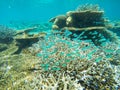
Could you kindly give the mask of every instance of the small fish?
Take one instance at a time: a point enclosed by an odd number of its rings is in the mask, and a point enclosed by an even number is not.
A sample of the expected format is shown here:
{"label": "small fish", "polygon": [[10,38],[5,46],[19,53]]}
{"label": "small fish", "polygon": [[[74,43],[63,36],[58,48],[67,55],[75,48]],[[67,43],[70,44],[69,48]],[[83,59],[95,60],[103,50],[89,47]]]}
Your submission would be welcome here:
{"label": "small fish", "polygon": [[105,49],[103,50],[107,53],[113,53],[115,51],[111,49]]}
{"label": "small fish", "polygon": [[86,32],[84,31],[79,35],[81,36]]}
{"label": "small fish", "polygon": [[91,37],[94,39],[97,37],[95,36]]}
{"label": "small fish", "polygon": [[102,59],[102,57],[98,57],[96,60],[96,62],[100,62]]}
{"label": "small fish", "polygon": [[100,39],[99,42],[102,42],[107,40],[104,38],[102,39]]}
{"label": "small fish", "polygon": [[91,34],[94,35],[99,34],[97,33],[99,32],[95,31]]}
{"label": "small fish", "polygon": [[65,36],[69,36],[73,33],[71,32],[67,30],[64,32]]}
{"label": "small fish", "polygon": [[78,37],[78,35],[77,34],[73,34],[74,37]]}
{"label": "small fish", "polygon": [[88,36],[83,36],[84,39],[88,38],[86,37]]}
{"label": "small fish", "polygon": [[36,55],[37,57],[41,57],[43,55],[41,53],[37,53]]}

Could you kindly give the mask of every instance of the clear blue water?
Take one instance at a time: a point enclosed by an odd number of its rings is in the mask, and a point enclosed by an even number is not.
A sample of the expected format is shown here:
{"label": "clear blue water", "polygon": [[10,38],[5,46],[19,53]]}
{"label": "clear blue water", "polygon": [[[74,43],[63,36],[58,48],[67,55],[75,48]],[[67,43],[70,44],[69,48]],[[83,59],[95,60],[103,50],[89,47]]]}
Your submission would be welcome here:
{"label": "clear blue water", "polygon": [[118,0],[0,0],[0,24],[4,24],[8,23],[12,21],[43,21],[48,21],[50,18],[60,14],[64,14],[68,11],[71,10],[75,10],[78,5],[89,3],[95,4],[99,4],[100,7],[105,10],[105,16],[109,18],[111,20],[116,20],[120,19],[120,15],[119,6],[120,1]]}

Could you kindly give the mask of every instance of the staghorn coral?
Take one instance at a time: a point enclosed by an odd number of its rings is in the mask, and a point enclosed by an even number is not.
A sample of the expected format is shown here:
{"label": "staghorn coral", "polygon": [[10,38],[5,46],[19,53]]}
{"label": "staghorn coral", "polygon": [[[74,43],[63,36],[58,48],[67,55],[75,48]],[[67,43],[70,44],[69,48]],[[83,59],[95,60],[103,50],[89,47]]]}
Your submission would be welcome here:
{"label": "staghorn coral", "polygon": [[[113,42],[107,40],[99,46],[95,46],[93,42],[90,40],[79,40],[80,36],[75,34],[75,38],[71,40],[68,36],[72,33],[68,31],[67,31],[61,35],[59,34],[55,34],[51,33],[47,35],[43,38],[40,38],[39,42],[33,44],[33,46],[28,49],[30,53],[26,54],[22,54],[16,55],[12,54],[11,56],[7,55],[1,56],[0,60],[0,64],[2,68],[0,69],[0,73],[1,77],[0,82],[1,85],[0,89],[4,89],[15,90],[19,89],[26,90],[37,90],[35,89],[42,90],[82,90],[86,89],[91,90],[103,90],[110,89],[115,90],[119,85],[119,78],[120,80],[119,71],[120,73],[119,67],[119,63],[116,67],[115,64],[118,59],[119,61],[119,49],[120,49],[119,45]],[[104,38],[100,39],[101,40]]]}
{"label": "staghorn coral", "polygon": [[[14,46],[10,45],[8,49],[6,49],[6,45],[2,46],[0,44],[0,49],[3,50],[0,54],[0,87],[1,90],[7,89],[10,90],[114,90],[119,89],[120,83],[120,74],[119,76],[120,70],[120,47],[118,43],[114,42],[117,36],[112,34],[114,33],[108,31],[104,26],[98,27],[94,26],[96,27],[79,28],[71,27],[67,27],[68,30],[63,31],[65,32],[61,32],[50,33],[39,40],[39,41],[29,48],[25,48],[22,52],[28,52],[30,53],[18,54],[14,55],[14,54],[18,48],[14,43]],[[77,33],[73,33],[77,29],[81,30],[81,32]],[[93,43],[98,41],[96,40],[99,40],[98,46]],[[67,31],[71,29],[72,32]],[[70,37],[75,37],[71,39]],[[108,32],[107,34],[106,36],[106,32]],[[23,37],[21,40],[24,39]],[[113,38],[110,37],[112,36]],[[92,38],[94,39],[89,39]]]}
{"label": "staghorn coral", "polygon": [[[111,59],[115,61],[115,58],[113,57],[115,52],[118,53],[117,51],[119,50],[119,45],[112,42],[105,42],[100,46],[96,46],[90,41],[86,40],[82,41],[78,39],[75,39],[71,41],[69,38],[59,35],[49,35],[51,36],[46,36],[46,38],[41,40],[32,47],[31,46],[30,50],[34,49],[34,53],[32,50],[32,52],[34,56],[36,52],[36,56],[39,57],[39,63],[34,66],[35,70],[34,75],[36,76],[31,80],[33,81],[26,83],[31,86],[30,87],[30,88],[35,89],[35,88],[43,90],[49,89],[53,89],[58,90],[56,89],[69,90],[81,90],[85,89],[92,90],[97,90],[112,89],[114,90],[119,82],[114,77],[115,75],[118,79],[119,78],[118,73],[115,74],[110,62]],[[108,45],[111,44],[111,46]]]}

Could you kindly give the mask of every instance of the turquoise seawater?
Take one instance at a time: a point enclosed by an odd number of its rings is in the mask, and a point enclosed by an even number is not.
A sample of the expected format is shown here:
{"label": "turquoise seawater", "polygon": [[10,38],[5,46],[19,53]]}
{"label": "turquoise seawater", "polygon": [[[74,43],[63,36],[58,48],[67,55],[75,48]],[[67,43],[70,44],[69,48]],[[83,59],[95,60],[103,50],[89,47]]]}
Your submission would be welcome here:
{"label": "turquoise seawater", "polygon": [[120,90],[120,9],[119,0],[0,0],[0,90]]}
{"label": "turquoise seawater", "polygon": [[64,14],[68,11],[71,10],[75,10],[78,5],[89,3],[95,4],[99,4],[101,8],[105,10],[105,13],[106,17],[110,18],[110,20],[115,20],[120,19],[119,4],[120,3],[119,0],[113,0],[115,1],[111,0],[61,0],[63,1],[59,0],[1,0],[0,3],[0,11],[1,13],[0,18],[0,22],[1,24],[8,23],[12,21],[27,21],[25,22],[30,21],[48,21],[50,18],[60,14]]}

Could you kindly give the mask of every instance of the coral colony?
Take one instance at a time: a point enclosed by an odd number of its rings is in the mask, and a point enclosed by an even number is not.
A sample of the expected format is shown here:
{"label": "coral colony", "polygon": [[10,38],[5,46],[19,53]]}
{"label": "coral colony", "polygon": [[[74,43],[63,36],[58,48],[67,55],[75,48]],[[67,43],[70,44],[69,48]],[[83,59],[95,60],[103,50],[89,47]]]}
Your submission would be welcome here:
{"label": "coral colony", "polygon": [[16,33],[15,30],[9,28],[2,25],[0,25],[0,43],[4,43],[8,42],[13,39],[13,37],[15,34]]}
{"label": "coral colony", "polygon": [[[65,90],[120,90],[120,51],[119,38],[116,34],[108,29],[114,30],[115,26],[110,26],[109,22],[104,16],[104,11],[99,9],[98,5],[93,5],[85,4],[87,5],[80,6],[74,11],[70,11],[65,14],[67,15],[61,15],[54,17],[49,21],[53,23],[52,26],[52,31],[50,25],[46,24],[44,32],[41,32],[37,34],[28,34],[41,27],[35,27],[29,28],[16,32],[15,36],[9,34],[14,40],[10,45],[0,44],[0,51],[2,48],[2,53],[0,53],[1,58],[0,65],[2,67],[0,70],[0,84],[0,88],[8,90]],[[26,42],[30,41],[29,46]],[[7,35],[7,30],[6,33]]]}

